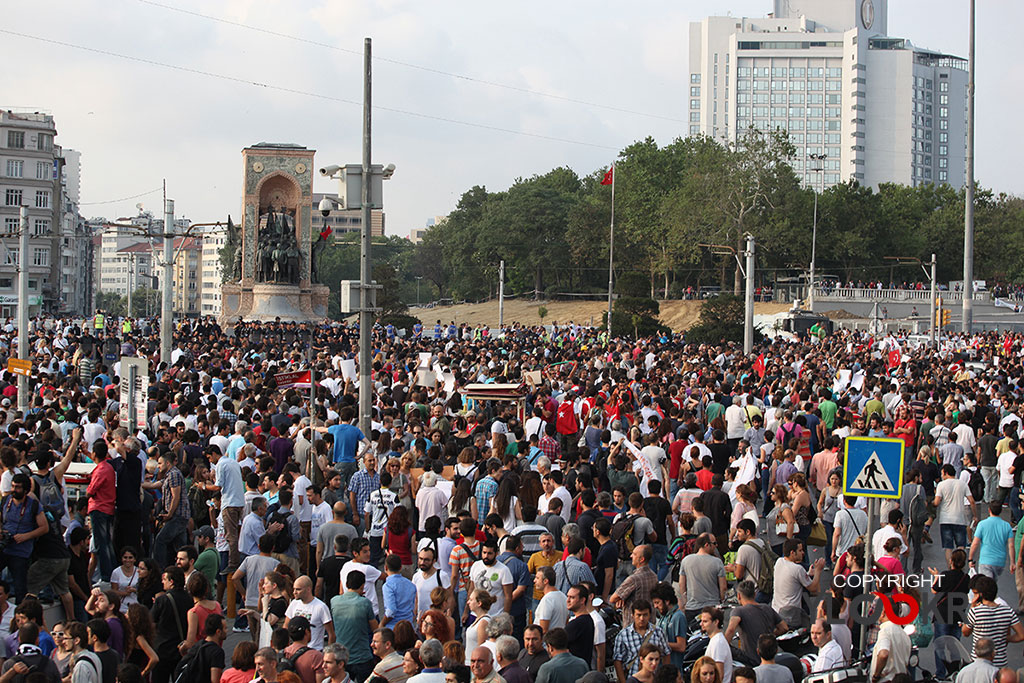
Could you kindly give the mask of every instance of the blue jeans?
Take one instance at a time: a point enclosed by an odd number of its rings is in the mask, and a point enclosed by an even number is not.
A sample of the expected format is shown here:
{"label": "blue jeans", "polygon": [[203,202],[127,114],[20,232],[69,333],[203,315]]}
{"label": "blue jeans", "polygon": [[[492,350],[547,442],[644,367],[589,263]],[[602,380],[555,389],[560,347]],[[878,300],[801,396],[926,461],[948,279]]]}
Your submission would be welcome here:
{"label": "blue jeans", "polygon": [[461,587],[456,593],[456,599],[458,608],[458,612],[455,618],[455,626],[456,634],[461,633],[463,629],[462,625],[463,621],[463,615],[465,612],[466,604],[468,596],[465,587]]}
{"label": "blue jeans", "polygon": [[[957,624],[949,624],[943,623],[938,618],[933,623],[934,635],[935,639],[941,636],[951,636],[959,640],[961,636],[961,627]],[[935,658],[936,672],[936,678],[944,678],[946,674],[946,667],[936,652]]]}
{"label": "blue jeans", "polygon": [[954,524],[940,524],[940,531],[941,545],[943,549],[967,548],[967,541],[966,526]]}
{"label": "blue jeans", "polygon": [[1011,521],[1011,525],[1015,526],[1020,520],[1024,512],[1022,512],[1020,498],[1020,486],[1015,486],[1010,489],[1009,496],[1009,505]]}
{"label": "blue jeans", "polygon": [[[89,514],[94,542],[97,552],[101,580],[109,582],[111,574],[116,563],[112,538],[114,516],[98,511],[93,511]],[[167,562],[161,562],[161,566],[167,566]]]}
{"label": "blue jeans", "polygon": [[657,575],[659,581],[663,580],[669,568],[667,563],[668,545],[657,543],[651,543],[652,553],[651,568]]}
{"label": "blue jeans", "polygon": [[[187,542],[187,520],[179,515],[175,515],[164,523],[154,540],[154,558],[162,567],[166,567],[174,563],[177,550]],[[97,537],[97,547],[100,541]]]}
{"label": "blue jeans", "polygon": [[29,558],[11,556],[7,555],[0,559],[0,567],[5,567],[9,570],[12,580],[12,592],[15,602],[19,602],[24,598],[27,593],[27,575],[30,562]]}

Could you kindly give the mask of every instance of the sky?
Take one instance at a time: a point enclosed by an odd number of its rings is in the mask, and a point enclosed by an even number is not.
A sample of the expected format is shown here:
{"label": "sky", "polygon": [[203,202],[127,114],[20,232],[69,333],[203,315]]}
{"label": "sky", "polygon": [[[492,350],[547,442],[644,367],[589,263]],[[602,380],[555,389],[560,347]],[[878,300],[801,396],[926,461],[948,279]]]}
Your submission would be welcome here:
{"label": "sky", "polygon": [[[136,214],[135,204],[162,214],[159,189],[164,179],[178,214],[200,223],[241,214],[242,148],[262,141],[296,143],[316,150],[315,165],[361,163],[362,40],[373,39],[373,163],[395,164],[395,176],[383,186],[388,234],[402,236],[453,209],[462,193],[476,184],[500,191],[516,180],[565,165],[584,175],[607,166],[622,147],[651,135],[660,145],[687,133],[688,24],[707,15],[763,16],[772,10],[771,0],[635,0],[627,3],[605,0],[515,3],[393,0],[55,0],[6,3],[0,35],[10,61],[0,82],[0,107],[46,111],[55,115],[59,144],[82,152],[82,214],[112,218]],[[1024,176],[1016,172],[1022,150],[1021,136],[1007,125],[1024,103],[1024,67],[1016,52],[1024,6],[1020,0],[986,0],[977,7],[977,182],[1003,193],[1024,194]],[[968,15],[966,0],[894,0],[889,3],[889,35],[910,38],[915,45],[966,56]],[[314,191],[336,192],[338,182],[316,176]]]}

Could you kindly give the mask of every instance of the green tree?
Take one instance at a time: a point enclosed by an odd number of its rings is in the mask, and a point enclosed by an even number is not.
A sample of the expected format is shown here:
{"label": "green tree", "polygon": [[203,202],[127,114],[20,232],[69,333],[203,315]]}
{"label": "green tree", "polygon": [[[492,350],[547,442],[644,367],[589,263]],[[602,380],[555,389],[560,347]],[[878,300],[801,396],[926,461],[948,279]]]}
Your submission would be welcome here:
{"label": "green tree", "polygon": [[[161,302],[161,291],[149,288],[141,287],[132,292],[132,310],[130,315],[134,317],[142,317],[159,313]],[[124,305],[127,306],[127,300]]]}
{"label": "green tree", "polygon": [[127,299],[114,292],[98,292],[95,297],[95,308],[104,311],[106,314],[114,316],[123,316],[127,309]]}

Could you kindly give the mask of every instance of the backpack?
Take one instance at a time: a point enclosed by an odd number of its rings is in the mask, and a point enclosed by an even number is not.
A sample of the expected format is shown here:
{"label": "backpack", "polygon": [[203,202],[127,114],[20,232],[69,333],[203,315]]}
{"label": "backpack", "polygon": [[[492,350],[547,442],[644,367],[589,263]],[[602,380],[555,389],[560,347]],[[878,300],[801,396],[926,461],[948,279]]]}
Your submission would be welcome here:
{"label": "backpack", "polygon": [[200,655],[207,644],[212,645],[209,641],[204,640],[189,650],[174,669],[172,683],[204,683],[210,680],[208,661],[207,657]]}
{"label": "backpack", "polygon": [[274,543],[273,552],[280,554],[286,553],[291,546],[293,541],[289,528],[288,521],[292,514],[291,510],[287,508],[280,508],[268,518],[268,525],[279,522],[284,525],[282,529],[274,535]]}
{"label": "backpack", "polygon": [[668,549],[668,559],[674,562],[679,561],[696,551],[695,546],[696,537],[687,537],[679,536],[674,539]]}
{"label": "backpack", "polygon": [[923,527],[928,518],[928,511],[923,494],[924,489],[918,484],[919,490],[913,497],[910,502],[908,511],[911,525],[917,527]]}
{"label": "backpack", "polygon": [[51,470],[45,476],[31,475],[37,486],[37,497],[50,524],[51,528],[59,524],[66,511],[63,493]]}
{"label": "backpack", "polygon": [[968,483],[968,488],[973,499],[977,502],[984,500],[985,486],[984,480],[979,468],[975,468],[970,475]]}
{"label": "backpack", "polygon": [[281,657],[278,667],[279,671],[290,671],[298,674],[297,665],[298,659],[312,649],[306,645],[298,649],[294,654],[289,657]]}
{"label": "backpack", "polygon": [[633,538],[634,526],[634,522],[643,515],[627,515],[612,525],[611,534],[612,539],[616,544],[618,548],[620,560],[629,560],[632,552],[636,545]]}
{"label": "backpack", "polygon": [[759,552],[761,560],[761,568],[756,585],[756,589],[766,595],[772,595],[774,590],[774,568],[776,563],[779,558],[771,549],[766,541],[762,541],[760,546],[747,539],[743,545],[749,545]]}

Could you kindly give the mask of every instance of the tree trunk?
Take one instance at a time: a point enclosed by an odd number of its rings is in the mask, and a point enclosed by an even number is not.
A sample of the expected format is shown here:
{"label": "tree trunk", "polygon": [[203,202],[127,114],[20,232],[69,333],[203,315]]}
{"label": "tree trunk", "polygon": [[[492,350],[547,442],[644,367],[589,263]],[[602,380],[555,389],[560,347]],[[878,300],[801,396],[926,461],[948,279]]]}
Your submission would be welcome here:
{"label": "tree trunk", "polygon": [[669,277],[670,273],[666,268],[664,275],[664,291],[663,300],[667,300],[669,297]]}
{"label": "tree trunk", "polygon": [[535,289],[534,296],[535,300],[539,300],[541,296],[541,292],[543,287],[542,270],[541,266],[537,265],[535,272]]}

